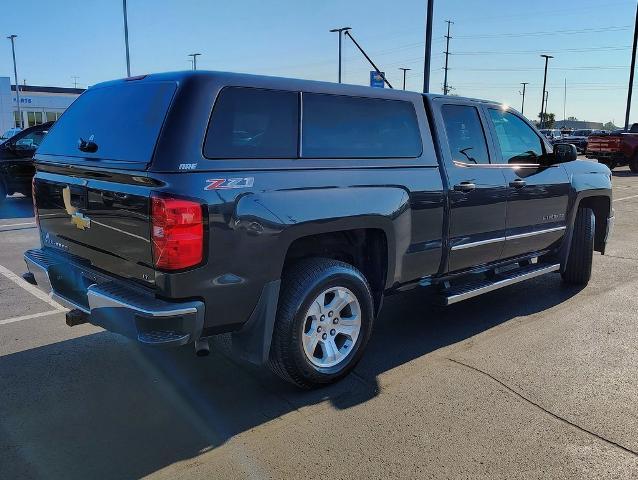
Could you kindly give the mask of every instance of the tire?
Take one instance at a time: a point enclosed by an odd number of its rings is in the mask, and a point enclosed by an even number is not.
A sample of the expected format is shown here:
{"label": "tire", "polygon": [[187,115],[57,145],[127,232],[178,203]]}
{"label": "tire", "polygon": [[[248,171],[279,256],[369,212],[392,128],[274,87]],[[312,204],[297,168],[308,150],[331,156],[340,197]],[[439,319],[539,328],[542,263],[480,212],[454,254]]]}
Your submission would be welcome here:
{"label": "tire", "polygon": [[[269,368],[283,379],[305,389],[313,388],[335,382],[348,374],[355,366],[361,357],[371,334],[374,318],[373,298],[366,278],[354,267],[346,263],[330,259],[315,258],[300,261],[285,272],[282,282],[282,287],[270,351]],[[338,299],[341,304],[353,300],[340,308],[337,304]],[[337,305],[334,310],[328,309],[332,305]]]}
{"label": "tire", "polygon": [[569,254],[565,270],[561,275],[565,283],[584,286],[588,283],[591,277],[594,244],[595,224],[595,218],[593,212],[590,208],[579,208],[576,215]]}
{"label": "tire", "polygon": [[617,163],[615,160],[607,159],[599,159],[598,162],[606,166],[611,170],[613,170],[617,167]]}
{"label": "tire", "polygon": [[638,174],[638,155],[635,155],[629,162],[629,167],[632,173]]}
{"label": "tire", "polygon": [[4,184],[1,178],[0,179],[0,206],[5,202],[7,194]]}

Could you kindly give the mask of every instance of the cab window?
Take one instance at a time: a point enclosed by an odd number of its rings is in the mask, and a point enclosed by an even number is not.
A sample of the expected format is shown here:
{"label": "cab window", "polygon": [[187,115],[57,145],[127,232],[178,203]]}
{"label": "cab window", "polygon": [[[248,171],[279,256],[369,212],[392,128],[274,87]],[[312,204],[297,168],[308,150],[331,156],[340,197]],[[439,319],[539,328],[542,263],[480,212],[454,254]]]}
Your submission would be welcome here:
{"label": "cab window", "polygon": [[441,111],[445,127],[447,139],[453,161],[472,164],[489,164],[490,162],[485,135],[477,109],[473,106],[448,104],[441,107]]}
{"label": "cab window", "polygon": [[542,142],[540,138],[530,126],[517,116],[509,112],[499,109],[493,109],[489,108],[489,113],[496,135],[498,145],[500,149],[502,157],[504,163],[513,164],[539,164],[544,153]]}

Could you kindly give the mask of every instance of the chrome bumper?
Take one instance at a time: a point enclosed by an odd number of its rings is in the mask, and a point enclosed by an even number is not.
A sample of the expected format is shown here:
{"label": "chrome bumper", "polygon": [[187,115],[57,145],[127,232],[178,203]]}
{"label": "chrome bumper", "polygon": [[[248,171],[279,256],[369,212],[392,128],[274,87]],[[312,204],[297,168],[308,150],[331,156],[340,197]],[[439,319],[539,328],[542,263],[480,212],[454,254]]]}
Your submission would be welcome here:
{"label": "chrome bumper", "polygon": [[115,279],[79,265],[74,264],[42,249],[25,251],[24,257],[28,270],[33,274],[37,286],[61,304],[71,309],[78,309],[88,314],[90,323],[137,340],[144,344],[160,346],[178,346],[197,340],[201,336],[204,320],[204,305],[202,301],[171,302],[155,298],[152,294],[136,288]]}
{"label": "chrome bumper", "polygon": [[615,216],[612,216],[608,218],[607,222],[607,226],[605,238],[605,244],[607,244],[613,233],[614,228],[615,224]]}

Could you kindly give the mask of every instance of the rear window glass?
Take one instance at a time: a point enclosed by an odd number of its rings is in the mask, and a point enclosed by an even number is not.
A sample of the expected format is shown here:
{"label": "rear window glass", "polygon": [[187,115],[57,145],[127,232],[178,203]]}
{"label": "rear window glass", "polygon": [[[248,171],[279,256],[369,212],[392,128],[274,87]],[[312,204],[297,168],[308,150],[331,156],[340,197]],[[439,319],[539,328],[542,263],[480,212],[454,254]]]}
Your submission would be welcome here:
{"label": "rear window glass", "polygon": [[214,107],[204,147],[204,155],[209,158],[296,158],[298,147],[299,97],[297,92],[269,90],[239,87],[227,87],[221,91]]}
{"label": "rear window glass", "polygon": [[372,158],[419,157],[422,151],[422,145],[416,115],[412,103],[402,101],[332,95],[303,93],[302,156],[306,158]]}
{"label": "rear window glass", "polygon": [[[37,153],[73,157],[96,158],[113,161],[148,163],[151,159],[159,133],[176,88],[175,82],[128,82],[123,84],[89,89],[76,100],[60,118],[43,141]],[[93,141],[98,149],[94,152],[81,151],[78,147],[80,139]]]}

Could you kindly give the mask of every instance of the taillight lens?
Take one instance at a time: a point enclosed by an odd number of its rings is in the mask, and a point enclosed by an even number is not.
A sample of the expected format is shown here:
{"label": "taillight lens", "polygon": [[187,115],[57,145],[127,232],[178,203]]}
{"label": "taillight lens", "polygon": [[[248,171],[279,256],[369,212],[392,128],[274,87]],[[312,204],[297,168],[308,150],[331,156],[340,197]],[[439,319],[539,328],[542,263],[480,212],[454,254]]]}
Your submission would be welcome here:
{"label": "taillight lens", "polygon": [[32,179],[31,191],[32,195],[33,211],[35,219],[36,224],[39,228],[39,217],[36,200],[36,184],[35,175]]}
{"label": "taillight lens", "polygon": [[154,263],[157,268],[165,270],[178,270],[194,266],[202,262],[203,257],[204,233],[202,205],[196,202],[181,199],[152,196],[151,214],[152,242]]}

